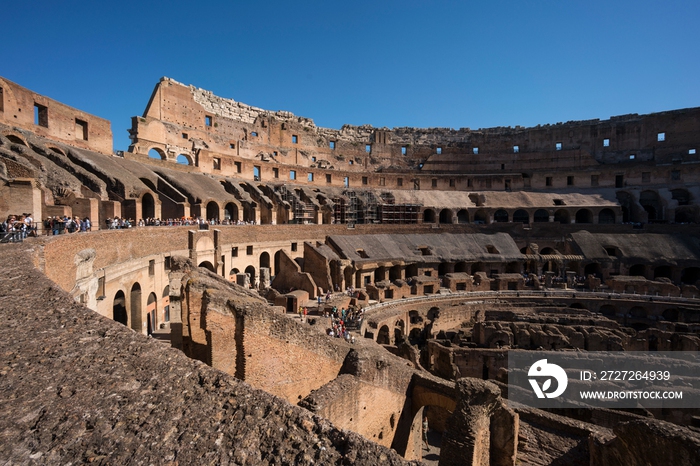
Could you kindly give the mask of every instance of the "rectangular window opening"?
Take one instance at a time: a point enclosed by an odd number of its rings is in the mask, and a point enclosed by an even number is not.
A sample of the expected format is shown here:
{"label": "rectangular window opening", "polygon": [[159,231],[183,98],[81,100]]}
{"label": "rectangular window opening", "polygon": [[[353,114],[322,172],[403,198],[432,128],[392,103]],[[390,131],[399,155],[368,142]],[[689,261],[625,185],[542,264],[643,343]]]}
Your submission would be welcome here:
{"label": "rectangular window opening", "polygon": [[591,175],[591,186],[598,186],[599,184],[599,175]]}
{"label": "rectangular window opening", "polygon": [[370,144],[366,144],[365,149],[367,153],[371,153],[372,147],[372,145]]}
{"label": "rectangular window opening", "polygon": [[561,142],[557,142],[556,145],[556,149],[557,151],[561,151],[562,149],[562,144]]}
{"label": "rectangular window opening", "polygon": [[215,158],[217,157],[213,158],[213,169],[216,170],[221,170],[221,158]]}
{"label": "rectangular window opening", "polygon": [[442,149],[441,147],[437,147],[436,149],[436,153],[439,155],[442,154]]}
{"label": "rectangular window opening", "polygon": [[182,138],[184,139],[188,139],[189,137],[187,133],[182,133]]}
{"label": "rectangular window opening", "polygon": [[314,181],[314,174],[312,173],[308,173],[307,180],[307,181],[312,182]]}
{"label": "rectangular window opening", "polygon": [[469,187],[473,187],[473,180],[474,179],[468,178],[467,182],[467,186]]}
{"label": "rectangular window opening", "polygon": [[260,166],[254,166],[254,181],[261,181],[261,170]]}
{"label": "rectangular window opening", "polygon": [[662,142],[665,141],[665,132],[661,132],[657,134],[657,140],[658,142]]}
{"label": "rectangular window opening", "polygon": [[401,187],[402,185],[403,187],[403,179],[401,178],[397,178],[397,186]]}
{"label": "rectangular window opening", "polygon": [[258,136],[258,133],[254,131],[252,133],[251,131],[251,136],[256,137]]}
{"label": "rectangular window opening", "polygon": [[246,248],[246,254],[249,255],[253,255],[253,247],[252,245],[248,245]]}
{"label": "rectangular window opening", "polygon": [[208,115],[207,115],[205,117],[205,126],[210,127],[212,126],[213,122],[213,117]]}
{"label": "rectangular window opening", "polygon": [[574,176],[567,176],[567,186],[573,186],[574,184]]}
{"label": "rectangular window opening", "polygon": [[344,177],[344,187],[348,188],[350,184],[349,181],[349,177]]}
{"label": "rectangular window opening", "polygon": [[149,267],[148,272],[150,276],[155,275],[155,260],[149,260]]}
{"label": "rectangular window opening", "polygon": [[76,118],[75,122],[76,124],[76,135],[83,140],[88,140],[88,123],[85,121]]}
{"label": "rectangular window opening", "polygon": [[276,179],[280,178],[279,177],[279,168],[275,167],[274,166],[272,170],[273,172],[273,177]]}
{"label": "rectangular window opening", "polygon": [[402,155],[406,155],[407,153],[407,148],[406,146],[402,146],[401,149],[401,153]]}
{"label": "rectangular window opening", "polygon": [[232,247],[231,254],[233,258],[238,257],[238,247]]}
{"label": "rectangular window opening", "polygon": [[35,103],[34,105],[35,125],[44,127],[48,127],[48,107]]}
{"label": "rectangular window opening", "polygon": [[695,155],[696,153],[696,149],[689,149],[688,154],[691,155]]}
{"label": "rectangular window opening", "polygon": [[336,142],[334,141],[330,141],[329,144],[331,150],[335,150],[336,146]]}
{"label": "rectangular window opening", "polygon": [[553,182],[553,178],[551,177],[546,177],[545,180],[546,187],[547,186],[551,187]]}
{"label": "rectangular window opening", "polygon": [[630,154],[629,157],[630,160],[635,160],[636,158],[636,154]]}
{"label": "rectangular window opening", "polygon": [[610,145],[610,139],[607,138],[603,140],[603,147],[609,147]]}
{"label": "rectangular window opening", "polygon": [[230,149],[235,149],[235,145],[234,143],[230,143],[229,145]]}
{"label": "rectangular window opening", "polygon": [[296,180],[296,171],[294,170],[290,170],[289,175],[290,180]]}
{"label": "rectangular window opening", "polygon": [[431,182],[431,187],[436,188],[438,185],[438,180],[436,179],[432,179]]}
{"label": "rectangular window opening", "polygon": [[622,188],[624,185],[624,175],[619,174],[621,175],[616,175],[615,180],[615,187],[618,188]]}
{"label": "rectangular window opening", "polygon": [[366,176],[362,176],[361,183],[362,181],[362,185],[368,185],[368,177]]}
{"label": "rectangular window opening", "polygon": [[292,242],[291,245],[291,251],[293,252],[297,252],[298,248],[298,243],[294,242]]}
{"label": "rectangular window opening", "polygon": [[456,185],[456,183],[455,179],[449,179],[449,186],[451,187],[455,187]]}
{"label": "rectangular window opening", "polygon": [[298,136],[296,135],[292,135],[292,142],[293,144],[297,144],[298,142]]}
{"label": "rectangular window opening", "polygon": [[473,147],[473,154],[477,155],[478,153],[479,155],[479,147]]}
{"label": "rectangular window opening", "polygon": [[515,145],[514,147],[513,145],[513,152],[515,153],[519,153],[519,146]]}
{"label": "rectangular window opening", "polygon": [[332,181],[332,176],[331,174],[327,174],[325,175],[326,181],[326,183],[331,183]]}
{"label": "rectangular window opening", "polygon": [[240,162],[234,162],[235,167],[236,171],[236,173],[241,173],[242,171],[242,163]]}

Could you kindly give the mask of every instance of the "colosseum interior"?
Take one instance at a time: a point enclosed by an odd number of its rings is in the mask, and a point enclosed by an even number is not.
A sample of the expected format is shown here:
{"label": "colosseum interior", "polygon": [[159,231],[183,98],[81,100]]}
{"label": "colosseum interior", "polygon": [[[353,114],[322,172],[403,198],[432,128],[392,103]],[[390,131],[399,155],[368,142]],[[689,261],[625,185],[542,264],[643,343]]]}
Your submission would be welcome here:
{"label": "colosseum interior", "polygon": [[[344,125],[340,130],[317,127],[312,119],[253,107],[165,77],[157,83],[142,115],[131,118],[129,151],[113,152],[111,123],[0,78],[0,217],[31,215],[37,226],[20,242],[23,232],[3,234],[0,301],[5,329],[1,347],[0,391],[3,395],[0,456],[5,464],[283,464],[596,465],[700,464],[700,414],[697,409],[537,409],[507,402],[507,363],[509,351],[698,351],[700,347],[700,158],[700,108],[514,128],[381,128]],[[342,311],[349,338],[332,338],[333,309]],[[91,219],[91,231],[70,233],[67,218]],[[429,418],[429,451],[422,445],[422,417]]]}

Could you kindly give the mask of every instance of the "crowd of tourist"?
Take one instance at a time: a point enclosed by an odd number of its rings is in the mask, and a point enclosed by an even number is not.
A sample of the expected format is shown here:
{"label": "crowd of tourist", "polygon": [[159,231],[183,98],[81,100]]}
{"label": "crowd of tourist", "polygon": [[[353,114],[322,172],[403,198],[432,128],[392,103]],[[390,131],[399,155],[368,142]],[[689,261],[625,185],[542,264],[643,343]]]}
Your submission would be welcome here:
{"label": "crowd of tourist", "polygon": [[359,328],[365,312],[361,309],[347,308],[349,309],[342,308],[338,310],[337,306],[333,306],[332,309],[324,309],[323,316],[331,318],[331,326],[327,329],[327,333],[330,337],[341,338],[350,343],[355,343],[355,337],[350,334],[350,328]]}
{"label": "crowd of tourist", "polygon": [[37,228],[32,217],[31,213],[26,213],[21,215],[9,215],[6,220],[0,223],[0,240],[3,242],[20,242],[28,236],[36,236]]}
{"label": "crowd of tourist", "polygon": [[208,220],[200,217],[188,217],[161,219],[159,218],[151,218],[141,219],[137,220],[115,217],[105,219],[105,225],[107,229],[122,229],[135,227],[168,226],[191,226],[214,225],[255,225],[256,221],[235,221],[228,219],[223,220],[213,219]]}

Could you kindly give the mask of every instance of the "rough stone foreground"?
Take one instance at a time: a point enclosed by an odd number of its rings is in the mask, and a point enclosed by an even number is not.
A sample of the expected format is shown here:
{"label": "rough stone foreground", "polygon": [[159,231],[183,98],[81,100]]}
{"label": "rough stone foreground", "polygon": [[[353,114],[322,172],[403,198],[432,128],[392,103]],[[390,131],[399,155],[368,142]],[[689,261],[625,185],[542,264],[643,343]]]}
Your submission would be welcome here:
{"label": "rough stone foreground", "polygon": [[4,333],[0,341],[0,464],[129,464],[296,465],[319,464],[401,465],[409,464],[394,452],[374,444],[351,432],[338,430],[327,421],[185,356],[179,352],[98,315],[77,303],[33,267],[26,246],[0,245],[0,316]]}

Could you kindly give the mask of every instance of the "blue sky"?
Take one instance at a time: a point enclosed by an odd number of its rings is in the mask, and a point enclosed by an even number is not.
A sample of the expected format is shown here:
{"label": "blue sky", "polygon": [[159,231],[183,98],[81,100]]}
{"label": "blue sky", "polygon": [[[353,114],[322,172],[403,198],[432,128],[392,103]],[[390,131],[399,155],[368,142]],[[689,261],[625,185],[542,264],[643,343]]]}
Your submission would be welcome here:
{"label": "blue sky", "polygon": [[700,106],[700,2],[694,0],[676,1],[623,0],[417,1],[286,1],[245,2],[233,1],[188,2],[39,0],[10,2],[3,6],[3,56],[0,75],[27,88],[111,121],[116,149],[126,150],[131,116],[142,114],[155,84],[162,75],[212,91],[217,95],[271,110],[285,110],[313,119],[317,125],[339,129],[345,123],[358,125],[471,128],[544,124]]}

